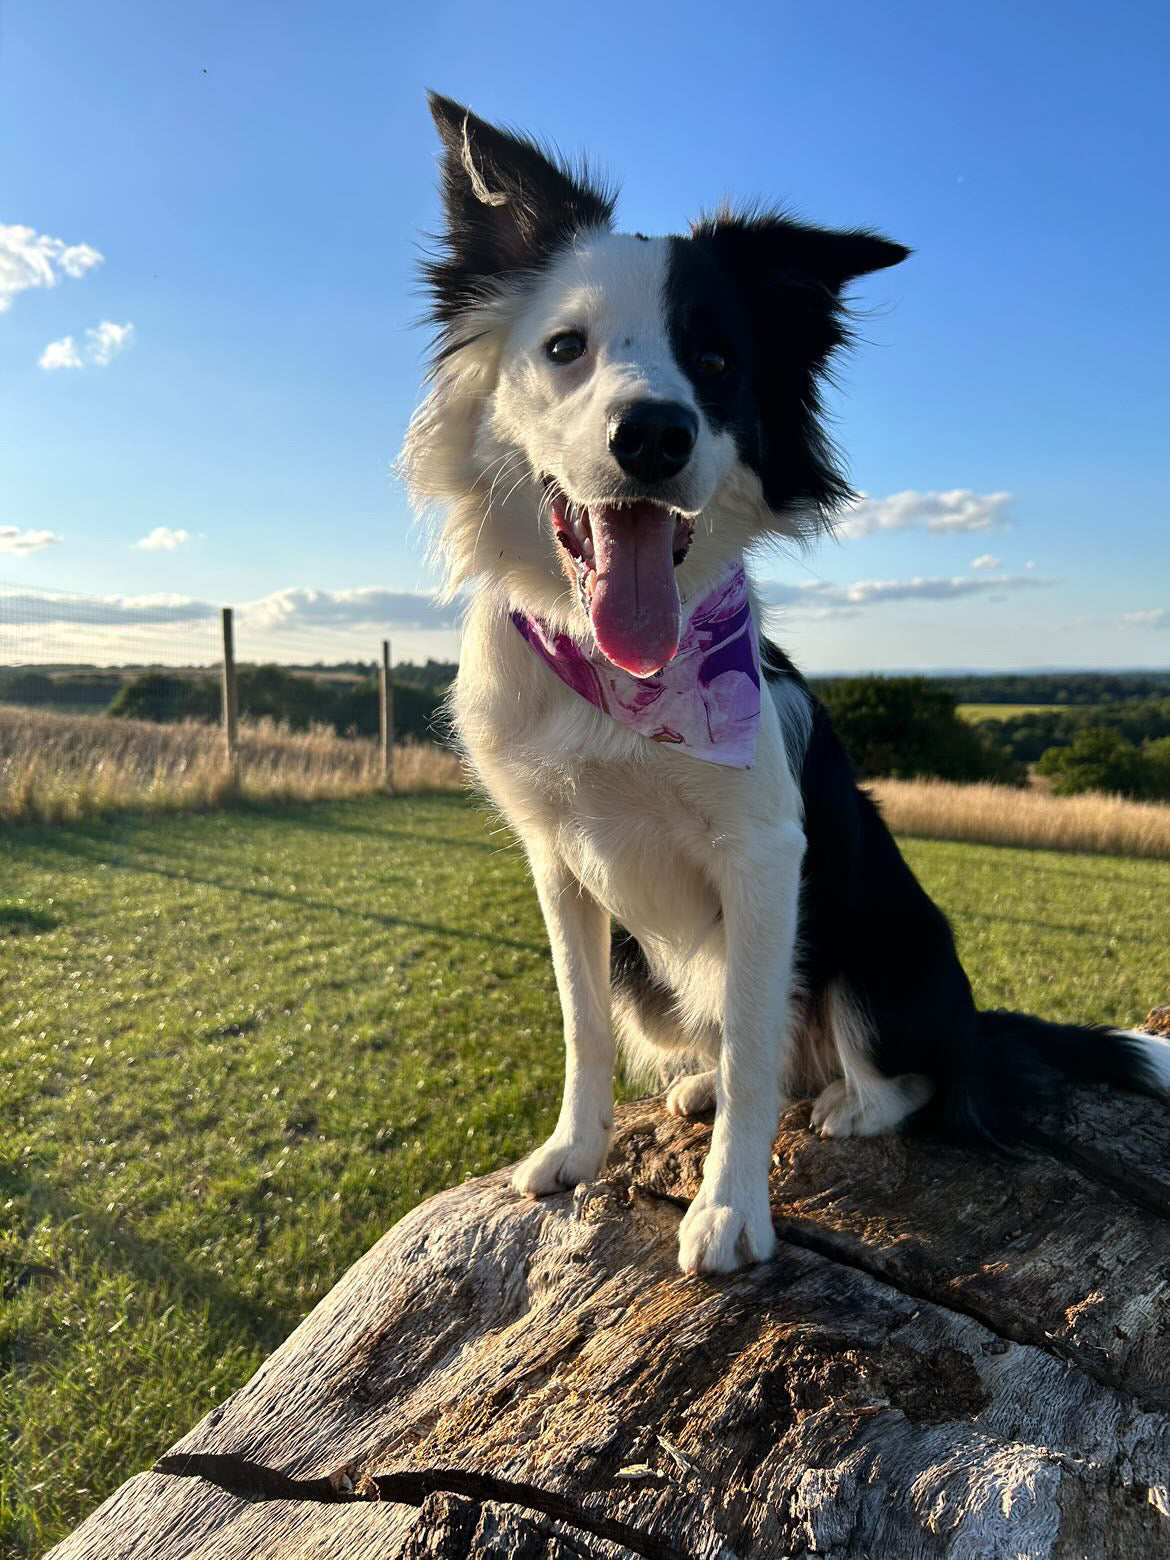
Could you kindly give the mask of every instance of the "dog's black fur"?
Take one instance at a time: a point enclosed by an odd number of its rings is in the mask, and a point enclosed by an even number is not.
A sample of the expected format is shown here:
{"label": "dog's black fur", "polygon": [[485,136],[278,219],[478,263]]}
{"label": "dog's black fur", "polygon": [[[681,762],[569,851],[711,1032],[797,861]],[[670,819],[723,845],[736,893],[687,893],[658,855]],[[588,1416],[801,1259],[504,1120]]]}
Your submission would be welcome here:
{"label": "dog's black fur", "polygon": [[851,280],[906,259],[909,249],[868,232],[835,232],[803,225],[777,212],[737,213],[726,210],[695,225],[689,239],[673,239],[668,291],[676,356],[684,368],[691,359],[690,342],[726,342],[737,373],[713,379],[691,374],[698,401],[715,426],[731,428],[743,461],[758,473],[768,506],[777,513],[809,505],[816,514],[826,516],[851,494],[821,423],[820,383],[835,352],[850,340],[842,291]]}
{"label": "dog's black fur", "polygon": [[[936,1092],[904,1126],[975,1146],[1010,1151],[1027,1140],[1034,1113],[1054,1104],[1076,1083],[1098,1083],[1124,1089],[1155,1089],[1158,1079],[1141,1041],[1105,1028],[1052,1023],[1028,1014],[1003,1010],[978,1011],[946,917],[924,890],[901,854],[873,799],[856,781],[850,761],[825,709],[787,655],[776,644],[761,640],[761,662],[767,681],[790,680],[811,706],[812,724],[800,776],[807,847],[803,868],[796,983],[813,1013],[834,980],[844,979],[872,1025],[874,1065],[888,1078],[912,1072],[930,1076]],[[661,1027],[671,1010],[671,993],[656,982],[635,938],[615,931],[611,959],[612,984],[643,1010],[648,1027]]]}
{"label": "dog's black fur", "polygon": [[[782,650],[765,642],[761,661],[768,681],[789,683],[784,707],[807,716],[799,733],[784,732],[800,780],[807,851],[803,862],[795,987],[812,1018],[833,987],[847,989],[871,1033],[872,1063],[885,1078],[926,1074],[934,1091],[913,1122],[959,1139],[1009,1147],[1027,1134],[1027,1115],[1076,1080],[1126,1087],[1156,1087],[1160,1078],[1143,1041],[1111,1030],[1055,1024],[1015,1012],[978,1012],[946,918],[916,881],[870,797],[859,787],[826,712]],[[731,432],[740,460],[757,474],[776,532],[791,537],[831,522],[832,511],[851,495],[822,422],[820,388],[836,351],[850,339],[844,290],[853,279],[903,260],[910,251],[868,230],[836,232],[798,223],[780,212],[722,212],[695,224],[689,237],[671,239],[664,301],[672,351],[711,427]],[[431,105],[444,145],[442,186],[447,226],[424,272],[439,333],[435,363],[475,338],[477,308],[523,283],[585,231],[611,228],[615,193],[534,142],[485,123],[449,99],[432,96]],[[615,929],[611,960],[614,986],[640,1008],[650,1028],[676,1023],[672,990],[655,979],[635,937]],[[714,350],[726,358],[728,371],[713,377],[698,371],[698,355]]]}

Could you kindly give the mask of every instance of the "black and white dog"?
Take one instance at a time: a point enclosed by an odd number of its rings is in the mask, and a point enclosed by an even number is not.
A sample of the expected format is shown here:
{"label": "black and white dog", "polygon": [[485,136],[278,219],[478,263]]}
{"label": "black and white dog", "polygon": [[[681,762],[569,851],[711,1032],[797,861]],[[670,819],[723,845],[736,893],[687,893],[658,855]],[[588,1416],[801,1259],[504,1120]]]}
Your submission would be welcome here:
{"label": "black and white dog", "polygon": [[[662,1055],[675,1078],[666,1106],[682,1116],[716,1108],[702,1187],[681,1224],[679,1263],[688,1273],[723,1272],[772,1255],[768,1168],[782,1098],[817,1091],[811,1122],[827,1137],[885,1133],[910,1120],[976,1143],[1010,1144],[1023,1116],[1069,1078],[1121,1086],[1170,1087],[1170,1048],[1149,1036],[1055,1025],[1017,1014],[977,1012],[945,918],[916,882],[870,800],[858,788],[824,711],[781,651],[756,647],[740,560],[754,542],[815,534],[849,492],[819,418],[819,381],[847,334],[843,290],[856,278],[904,260],[908,250],[868,231],[826,231],[768,212],[718,213],[680,239],[613,232],[613,194],[536,146],[436,96],[447,229],[426,271],[439,333],[430,394],[411,423],[402,463],[417,505],[443,511],[436,537],[449,588],[470,591],[453,715],[477,778],[523,840],[546,921],[563,1011],[567,1060],[563,1105],[553,1136],[517,1168],[516,1188],[539,1197],[597,1174],[611,1141],[616,1030],[638,1060]],[[739,637],[712,659],[682,653],[701,609],[729,635],[746,623],[755,671]],[[653,726],[654,700],[681,713]],[[755,747],[747,764],[728,755],[746,740]]]}

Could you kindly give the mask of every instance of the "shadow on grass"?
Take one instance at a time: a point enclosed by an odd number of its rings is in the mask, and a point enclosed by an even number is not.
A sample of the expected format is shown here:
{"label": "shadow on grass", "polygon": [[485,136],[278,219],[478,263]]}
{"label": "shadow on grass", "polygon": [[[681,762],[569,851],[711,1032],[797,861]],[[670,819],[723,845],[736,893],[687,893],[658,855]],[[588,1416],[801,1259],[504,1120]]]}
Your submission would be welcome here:
{"label": "shadow on grass", "polygon": [[[1106,882],[1125,880],[1133,867],[1170,867],[1170,858],[1113,850],[1100,850],[1085,846],[1072,847],[1041,842],[1031,844],[1015,843],[1000,840],[964,839],[901,830],[895,835],[899,846],[938,846],[971,847],[981,851],[1024,855],[1029,858],[1026,869],[1028,873],[1082,879],[1091,872],[1094,879]],[[1117,869],[1110,874],[1109,867]]]}
{"label": "shadow on grass", "polygon": [[[242,1337],[270,1351],[302,1320],[299,1311],[274,1307],[244,1295],[218,1275],[180,1255],[170,1243],[144,1237],[105,1210],[83,1205],[56,1185],[42,1168],[0,1166],[0,1186],[7,1196],[26,1200],[30,1225],[47,1216],[57,1228],[70,1228],[68,1261],[90,1275],[96,1272],[124,1272],[137,1282],[161,1284],[171,1301],[206,1313],[209,1326],[219,1336],[239,1342]],[[40,1263],[30,1263],[14,1260],[8,1284],[20,1287],[34,1279],[50,1282],[62,1271]],[[35,1340],[22,1352],[36,1352],[39,1343]]]}
{"label": "shadow on grass", "polygon": [[346,814],[375,805],[394,813],[412,805],[441,809],[467,817],[475,811],[472,804],[461,793],[433,793],[288,804],[241,801],[228,809],[162,813],[124,813],[52,825],[30,824],[8,840],[12,854],[27,855],[38,853],[76,857],[95,862],[111,861],[111,851],[150,849],[137,835],[168,824],[171,838],[181,835],[200,847],[209,830],[213,834],[225,826],[244,820],[272,823],[286,830],[302,828],[319,833],[469,850],[493,855],[518,846],[507,830],[500,841],[459,833],[448,835],[354,821]]}
{"label": "shadow on grass", "polygon": [[[953,922],[972,921],[990,925],[1011,925],[1034,931],[1047,931],[1080,938],[1109,939],[1114,933],[1106,917],[1095,923],[1074,924],[1050,920],[1035,916],[1019,916],[997,911],[988,912],[965,908],[950,906],[947,913]],[[1127,942],[1164,948],[1166,941],[1165,936],[1158,934],[1147,934],[1127,928],[1122,935]]]}
{"label": "shadow on grass", "polygon": [[[184,864],[166,865],[167,858],[179,855],[181,864],[186,852],[165,850],[155,839],[137,840],[128,837],[124,826],[116,834],[107,827],[92,824],[63,826],[53,837],[35,840],[35,846],[51,853],[124,871],[139,872],[172,881],[208,887],[228,894],[288,905],[311,912],[329,914],[392,929],[404,929],[462,941],[468,941],[545,956],[546,944],[478,930],[356,907],[270,887],[238,882],[205,872],[195,872]],[[497,849],[481,842],[437,837],[432,842],[447,846],[468,843],[475,849]],[[388,871],[378,887],[411,887],[405,880]],[[402,830],[402,838],[417,843],[423,836]]]}
{"label": "shadow on grass", "polygon": [[34,931],[55,929],[60,923],[60,918],[27,905],[20,901],[0,901],[0,932],[16,933],[28,930]]}

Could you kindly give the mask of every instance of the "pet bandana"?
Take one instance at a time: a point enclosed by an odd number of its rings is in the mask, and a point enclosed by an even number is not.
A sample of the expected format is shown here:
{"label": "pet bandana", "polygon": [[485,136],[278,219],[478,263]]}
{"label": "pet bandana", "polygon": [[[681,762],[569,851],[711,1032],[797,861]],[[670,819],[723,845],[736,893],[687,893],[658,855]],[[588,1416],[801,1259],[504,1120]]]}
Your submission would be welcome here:
{"label": "pet bandana", "polygon": [[736,560],[689,613],[675,657],[660,671],[642,679],[612,664],[595,647],[583,645],[525,612],[513,611],[512,621],[537,655],[570,688],[612,718],[657,742],[678,747],[699,759],[729,767],[747,769],[755,759],[760,714],[761,676],[759,653],[742,560]]}

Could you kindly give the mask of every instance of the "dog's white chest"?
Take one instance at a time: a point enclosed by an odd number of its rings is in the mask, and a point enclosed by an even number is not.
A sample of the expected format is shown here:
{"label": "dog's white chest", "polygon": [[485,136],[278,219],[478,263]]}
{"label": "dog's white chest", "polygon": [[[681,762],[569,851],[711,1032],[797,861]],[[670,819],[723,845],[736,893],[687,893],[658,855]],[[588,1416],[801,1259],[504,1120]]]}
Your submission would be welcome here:
{"label": "dog's white chest", "polygon": [[703,870],[716,850],[707,821],[688,806],[669,783],[648,775],[645,766],[585,766],[578,774],[567,806],[562,800],[553,828],[556,850],[577,877],[608,911],[628,928],[676,943],[691,944],[709,928],[718,913],[718,901],[713,872]]}
{"label": "dog's white chest", "polygon": [[776,755],[782,752],[778,721],[769,700],[762,717],[759,761],[754,771],[727,769],[657,744],[613,720],[562,683],[539,661],[508,619],[474,608],[469,620],[454,705],[458,726],[473,762],[493,798],[529,849],[553,853],[593,897],[633,934],[684,955],[708,937],[718,921],[729,857],[762,811],[771,816],[786,799],[776,779]]}

